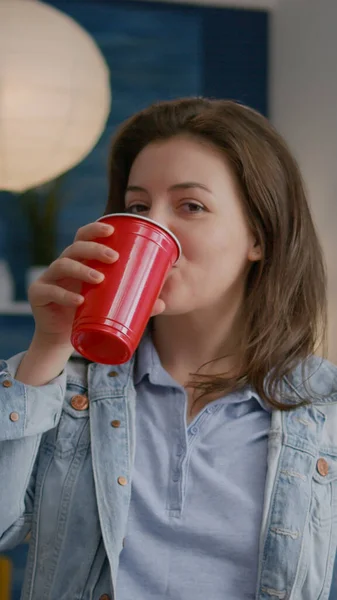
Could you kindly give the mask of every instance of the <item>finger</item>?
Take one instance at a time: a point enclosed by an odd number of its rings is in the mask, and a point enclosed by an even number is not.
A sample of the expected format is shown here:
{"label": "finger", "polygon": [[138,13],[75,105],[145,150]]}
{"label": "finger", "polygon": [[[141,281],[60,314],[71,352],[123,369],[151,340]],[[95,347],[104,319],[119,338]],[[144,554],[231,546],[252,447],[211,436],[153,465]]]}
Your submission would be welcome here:
{"label": "finger", "polygon": [[84,301],[84,297],[80,294],[77,294],[56,285],[44,283],[39,283],[39,286],[32,286],[29,293],[29,300],[32,306],[37,308],[40,307],[45,306],[51,303],[55,303],[64,306],[70,307],[79,306]]}
{"label": "finger", "polygon": [[62,257],[53,262],[42,276],[40,280],[41,281],[49,283],[62,279],[67,278],[79,280],[83,282],[94,283],[99,283],[104,280],[104,275],[99,271],[88,266],[76,260],[66,257]]}
{"label": "finger", "polygon": [[154,305],[151,315],[151,317],[156,316],[160,314],[164,311],[166,307],[165,302],[161,299],[157,299]]}
{"label": "finger", "polygon": [[107,263],[115,262],[119,257],[119,253],[104,244],[91,241],[76,241],[64,250],[59,258],[65,257],[77,260],[98,260]]}
{"label": "finger", "polygon": [[86,225],[80,228],[77,232],[75,237],[75,241],[81,240],[84,241],[89,241],[99,237],[107,237],[111,235],[114,231],[114,227],[108,224],[100,222],[95,222]]}

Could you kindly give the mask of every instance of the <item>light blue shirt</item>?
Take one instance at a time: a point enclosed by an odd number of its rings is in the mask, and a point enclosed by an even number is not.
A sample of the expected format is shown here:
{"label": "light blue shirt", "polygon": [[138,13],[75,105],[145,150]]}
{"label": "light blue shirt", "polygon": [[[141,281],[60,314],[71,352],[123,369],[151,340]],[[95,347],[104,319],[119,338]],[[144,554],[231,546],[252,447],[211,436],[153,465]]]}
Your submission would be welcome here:
{"label": "light blue shirt", "polygon": [[255,598],[258,566],[258,552],[267,464],[267,440],[270,427],[271,412],[251,389],[230,394],[207,405],[196,417],[190,425],[186,425],[186,393],[163,368],[149,335],[143,338],[138,352],[135,373],[135,383],[137,394],[136,451],[132,485],[131,502],[124,548],[121,553],[117,582],[117,600],[242,600]]}
{"label": "light blue shirt", "polygon": [[[337,598],[337,367],[315,355],[296,366],[282,381],[276,398],[286,403],[296,404],[303,395],[304,382],[312,392],[312,403],[290,411],[272,410],[262,518],[260,513],[263,478],[263,430],[255,421],[259,408],[248,410],[249,397],[236,404],[228,397],[226,405],[191,425],[200,429],[189,442],[189,457],[184,465],[183,510],[171,517],[173,485],[171,479],[182,420],[180,388],[164,396],[171,388],[150,382],[163,375],[149,364],[149,385],[157,394],[147,399],[137,392],[148,376],[134,385],[134,361],[113,366],[70,360],[66,369],[51,383],[38,387],[26,385],[14,378],[24,354],[0,362],[0,526],[0,553],[22,543],[30,533],[26,573],[21,600],[116,598],[119,558],[123,561],[119,582],[124,586],[124,596],[133,599],[200,599],[205,589],[209,592],[202,600],[227,600],[252,598],[251,588],[256,578],[254,563],[258,563],[256,600],[289,599],[312,600]],[[144,404],[137,427],[141,433],[130,522],[129,515],[136,444],[136,404]],[[261,541],[257,558],[257,536]],[[177,433],[172,428],[172,422],[178,425]]]}

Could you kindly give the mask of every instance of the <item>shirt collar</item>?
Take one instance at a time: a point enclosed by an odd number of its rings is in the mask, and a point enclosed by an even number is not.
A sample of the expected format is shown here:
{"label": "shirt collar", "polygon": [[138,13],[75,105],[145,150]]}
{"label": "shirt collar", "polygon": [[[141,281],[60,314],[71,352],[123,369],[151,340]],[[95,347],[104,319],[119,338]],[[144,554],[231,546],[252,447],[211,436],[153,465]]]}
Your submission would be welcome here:
{"label": "shirt collar", "polygon": [[152,342],[151,335],[148,329],[147,329],[144,334],[139,345],[136,353],[136,357],[134,375],[134,382],[136,386],[147,376],[149,376],[152,371],[155,367],[155,357],[154,353],[155,349]]}
{"label": "shirt collar", "polygon": [[149,329],[147,329],[144,334],[137,351],[134,375],[134,381],[135,385],[139,384],[146,376],[152,384],[163,386],[175,387],[179,387],[179,385],[165,370],[162,366],[159,356],[153,343],[151,333]]}
{"label": "shirt collar", "polygon": [[[146,376],[150,382],[156,385],[175,387],[179,386],[175,381],[164,369],[161,364],[159,357],[152,340],[151,333],[147,328],[137,350],[134,375],[134,382],[137,386]],[[241,390],[230,394],[229,402],[241,401],[247,401],[253,398],[258,402],[262,409],[272,413],[272,408],[262,399],[259,396],[252,387],[247,385]]]}

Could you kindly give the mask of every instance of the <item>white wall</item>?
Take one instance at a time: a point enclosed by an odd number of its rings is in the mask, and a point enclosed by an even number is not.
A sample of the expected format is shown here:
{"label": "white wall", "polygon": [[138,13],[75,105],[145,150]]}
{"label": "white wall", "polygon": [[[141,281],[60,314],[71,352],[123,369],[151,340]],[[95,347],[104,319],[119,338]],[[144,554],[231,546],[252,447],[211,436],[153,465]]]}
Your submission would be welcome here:
{"label": "white wall", "polygon": [[285,137],[298,159],[308,188],[313,211],[325,252],[329,278],[329,358],[337,364],[337,150],[337,0],[281,0],[271,14],[270,104],[271,110],[271,120]]}

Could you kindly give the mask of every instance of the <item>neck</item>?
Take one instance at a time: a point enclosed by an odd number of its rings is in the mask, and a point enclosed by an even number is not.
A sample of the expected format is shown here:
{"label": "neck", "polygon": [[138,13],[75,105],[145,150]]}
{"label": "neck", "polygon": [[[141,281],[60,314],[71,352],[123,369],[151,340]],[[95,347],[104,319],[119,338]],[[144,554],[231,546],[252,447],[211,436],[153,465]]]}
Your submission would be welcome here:
{"label": "neck", "polygon": [[[233,305],[224,312],[223,306],[221,310],[202,310],[187,314],[175,316],[161,315],[154,319],[153,340],[163,366],[175,379],[184,384],[190,372],[196,372],[202,365],[206,365],[200,372],[207,375],[223,372],[234,367],[235,363],[235,351],[239,340],[240,330],[240,320],[238,307]],[[211,361],[217,361],[211,364],[205,364]]]}

